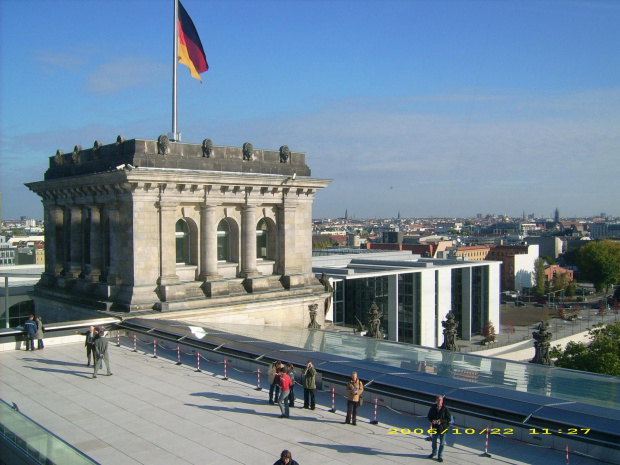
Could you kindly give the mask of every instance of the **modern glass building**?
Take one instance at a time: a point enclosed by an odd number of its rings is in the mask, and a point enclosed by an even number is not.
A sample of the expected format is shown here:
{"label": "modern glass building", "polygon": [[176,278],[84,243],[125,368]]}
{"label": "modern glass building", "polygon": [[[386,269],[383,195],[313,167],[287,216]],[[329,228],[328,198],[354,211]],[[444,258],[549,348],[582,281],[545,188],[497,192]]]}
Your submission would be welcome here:
{"label": "modern glass building", "polygon": [[437,348],[443,341],[443,329],[440,323],[451,310],[459,323],[458,334],[460,339],[469,340],[474,335],[481,334],[486,323],[491,322],[499,329],[500,262],[422,258],[407,251],[391,251],[382,253],[323,255],[313,257],[313,271],[317,277],[325,273],[334,287],[332,307],[325,319],[332,319],[335,325],[367,326],[370,307],[374,302],[382,313],[382,330],[390,340]]}

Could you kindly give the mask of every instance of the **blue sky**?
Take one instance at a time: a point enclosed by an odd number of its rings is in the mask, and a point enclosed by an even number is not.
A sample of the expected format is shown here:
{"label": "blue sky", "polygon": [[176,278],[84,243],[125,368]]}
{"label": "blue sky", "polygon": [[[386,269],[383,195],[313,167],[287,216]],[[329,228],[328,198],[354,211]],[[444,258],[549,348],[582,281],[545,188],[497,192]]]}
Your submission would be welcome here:
{"label": "blue sky", "polygon": [[[181,64],[178,85],[178,127],[184,142],[199,143],[208,136],[216,145],[241,147],[247,140],[259,149],[277,149],[286,143],[293,151],[304,151],[313,176],[335,180],[316,196],[313,217],[342,217],[345,211],[358,218],[386,217],[461,216],[491,213],[520,216],[523,212],[551,216],[557,206],[563,216],[620,215],[620,1],[548,1],[506,0],[480,1],[184,0],[184,4],[201,37],[210,67],[200,84]],[[0,66],[0,188],[3,198],[2,217],[42,217],[41,201],[22,184],[41,179],[55,150],[71,151],[76,144],[91,148],[95,139],[111,144],[117,137],[154,139],[171,131],[172,0],[0,0]]]}

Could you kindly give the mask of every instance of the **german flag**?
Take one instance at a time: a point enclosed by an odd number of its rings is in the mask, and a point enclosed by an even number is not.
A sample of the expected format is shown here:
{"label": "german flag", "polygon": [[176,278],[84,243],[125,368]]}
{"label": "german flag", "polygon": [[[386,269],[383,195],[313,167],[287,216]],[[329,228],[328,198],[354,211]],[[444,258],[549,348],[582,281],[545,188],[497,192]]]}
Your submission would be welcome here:
{"label": "german flag", "polygon": [[205,54],[199,36],[192,20],[182,5],[178,0],[178,61],[188,67],[192,76],[202,82],[200,74],[205,72],[209,69]]}

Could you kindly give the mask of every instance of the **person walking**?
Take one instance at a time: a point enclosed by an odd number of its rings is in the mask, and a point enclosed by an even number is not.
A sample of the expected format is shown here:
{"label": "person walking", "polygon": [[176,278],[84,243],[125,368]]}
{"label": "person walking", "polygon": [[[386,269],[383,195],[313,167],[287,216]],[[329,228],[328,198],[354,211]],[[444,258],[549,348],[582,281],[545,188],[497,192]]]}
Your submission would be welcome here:
{"label": "person walking", "polygon": [[347,414],[345,424],[351,424],[356,427],[356,421],[357,409],[359,404],[359,400],[364,390],[363,383],[359,380],[357,376],[357,372],[352,372],[350,381],[347,386],[348,399],[347,404]]}
{"label": "person walking", "polygon": [[108,346],[108,342],[107,338],[104,338],[105,333],[103,328],[100,328],[97,334],[94,344],[94,371],[93,378],[97,378],[97,373],[99,369],[103,367],[103,362],[105,362],[108,377],[112,375],[110,370],[109,359]]}
{"label": "person walking", "polygon": [[[431,424],[431,429],[432,451],[428,458],[434,458],[436,454],[438,462],[444,462],[442,457],[444,446],[444,441],[445,435],[448,430],[452,415],[449,409],[443,404],[444,398],[443,396],[437,396],[436,400],[436,404],[431,407],[428,413],[427,417]],[[440,443],[437,449],[437,443],[438,439]]]}
{"label": "person walking", "polygon": [[308,361],[306,368],[302,372],[303,377],[304,399],[304,409],[308,409],[315,410],[315,400],[316,378],[316,370],[313,365],[311,361]]}
{"label": "person walking", "polygon": [[290,388],[292,383],[290,378],[287,373],[283,370],[280,374],[279,378],[280,386],[280,396],[278,400],[278,403],[281,410],[281,414],[280,418],[289,418],[289,405],[287,399],[290,393]]}
{"label": "person walking", "polygon": [[26,351],[30,350],[33,351],[35,350],[34,345],[34,340],[36,336],[37,330],[37,325],[34,319],[34,315],[31,314],[25,322],[23,326],[23,330],[26,338]]}
{"label": "person walking", "polygon": [[37,343],[37,349],[43,349],[44,347],[43,338],[44,340],[43,326],[42,321],[40,316],[39,315],[36,319],[37,328],[36,337],[38,342]]}
{"label": "person walking", "polygon": [[271,365],[268,371],[268,379],[270,384],[269,395],[269,404],[274,406],[274,392],[275,394],[275,401],[277,402],[279,398],[279,389],[281,362],[279,361],[274,361]]}
{"label": "person walking", "polygon": [[294,394],[295,380],[295,376],[294,365],[290,362],[286,367],[286,371],[291,381],[290,393],[288,397],[289,403],[289,407],[294,407],[295,396]]}
{"label": "person walking", "polygon": [[292,459],[292,455],[290,451],[286,450],[283,450],[281,454],[280,459],[275,462],[274,465],[300,465],[296,461]]}
{"label": "person walking", "polygon": [[81,334],[81,335],[85,336],[85,343],[87,359],[87,367],[90,366],[91,360],[91,352],[94,360],[94,345],[96,333],[94,326],[91,325],[87,332],[79,333],[79,331],[75,331],[76,334]]}

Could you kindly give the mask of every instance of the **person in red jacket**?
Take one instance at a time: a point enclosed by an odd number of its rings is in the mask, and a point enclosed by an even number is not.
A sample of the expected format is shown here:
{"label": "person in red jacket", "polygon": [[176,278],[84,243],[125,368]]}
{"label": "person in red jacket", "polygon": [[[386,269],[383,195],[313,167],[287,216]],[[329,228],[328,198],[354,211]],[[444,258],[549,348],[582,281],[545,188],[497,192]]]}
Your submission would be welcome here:
{"label": "person in red jacket", "polygon": [[278,404],[281,410],[282,416],[281,414],[280,418],[289,418],[289,408],[288,397],[290,393],[290,390],[292,383],[291,379],[287,373],[283,370],[280,373],[280,381],[279,379],[280,387],[280,396],[278,400]]}

